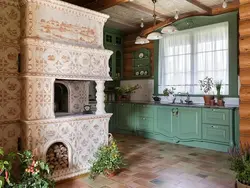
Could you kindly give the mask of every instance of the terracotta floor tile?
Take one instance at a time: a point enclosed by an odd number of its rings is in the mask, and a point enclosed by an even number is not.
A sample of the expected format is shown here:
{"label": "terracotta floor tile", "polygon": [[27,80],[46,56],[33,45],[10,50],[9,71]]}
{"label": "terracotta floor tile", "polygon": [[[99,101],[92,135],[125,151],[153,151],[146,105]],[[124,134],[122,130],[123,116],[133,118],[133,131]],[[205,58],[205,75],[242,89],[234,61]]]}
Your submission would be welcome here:
{"label": "terracotta floor tile", "polygon": [[128,135],[113,135],[117,140],[120,149],[124,156],[128,165],[120,174],[110,179],[100,175],[94,182],[86,177],[64,183],[56,186],[56,188],[234,188],[235,177],[234,173],[229,168],[228,157],[226,153],[219,152],[198,148],[189,147],[176,144],[167,143]]}

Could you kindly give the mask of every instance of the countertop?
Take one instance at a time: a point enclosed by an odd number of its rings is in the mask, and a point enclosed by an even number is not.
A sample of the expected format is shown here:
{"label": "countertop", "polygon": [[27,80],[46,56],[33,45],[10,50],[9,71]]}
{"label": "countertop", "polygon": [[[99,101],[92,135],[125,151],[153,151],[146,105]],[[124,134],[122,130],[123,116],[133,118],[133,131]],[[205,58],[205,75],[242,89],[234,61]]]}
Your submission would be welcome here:
{"label": "countertop", "polygon": [[105,103],[115,103],[119,104],[124,103],[141,104],[150,105],[156,105],[171,106],[188,107],[193,107],[193,108],[197,107],[206,108],[212,108],[229,109],[236,109],[240,107],[236,105],[225,104],[225,106],[215,106],[217,105],[213,106],[206,105],[199,103],[187,104],[175,103],[175,104],[167,102],[162,102],[146,101],[108,101]]}

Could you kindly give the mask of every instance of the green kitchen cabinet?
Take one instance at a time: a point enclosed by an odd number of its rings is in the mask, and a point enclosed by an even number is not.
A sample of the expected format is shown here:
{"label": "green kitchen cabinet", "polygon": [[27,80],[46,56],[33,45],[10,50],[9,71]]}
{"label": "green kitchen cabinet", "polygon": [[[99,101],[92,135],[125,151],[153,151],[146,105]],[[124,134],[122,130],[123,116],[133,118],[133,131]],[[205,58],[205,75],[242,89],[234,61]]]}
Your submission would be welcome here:
{"label": "green kitchen cabinet", "polygon": [[202,135],[201,137],[201,108],[195,108],[183,107],[181,108],[177,108],[178,124],[178,132],[177,137],[181,139],[201,139]]}
{"label": "green kitchen cabinet", "polygon": [[134,132],[135,130],[133,120],[133,113],[132,104],[128,103],[117,103],[116,106],[115,111],[116,115],[115,124],[115,129],[119,131],[120,130],[128,131],[130,132]]}
{"label": "green kitchen cabinet", "polygon": [[135,121],[135,125],[136,131],[141,131],[146,132],[153,133],[154,117],[154,106],[150,105],[145,105],[137,104],[134,109],[135,115],[134,119]]}
{"label": "green kitchen cabinet", "polygon": [[173,107],[161,106],[160,107],[156,107],[156,115],[154,127],[154,132],[157,134],[161,134],[168,137],[173,137],[176,133],[177,130],[176,129],[177,117],[173,115]]}
{"label": "green kitchen cabinet", "polygon": [[107,28],[105,28],[104,31],[104,45],[105,49],[107,49],[113,51],[113,53],[110,58],[109,60],[110,74],[110,75],[113,79],[114,80],[119,80],[122,78],[123,70],[123,37],[122,33],[118,30]]}
{"label": "green kitchen cabinet", "polygon": [[151,57],[150,50],[145,48],[142,48],[138,50],[134,52],[133,53],[133,67],[132,65],[133,77],[136,78],[149,78],[151,75]]}

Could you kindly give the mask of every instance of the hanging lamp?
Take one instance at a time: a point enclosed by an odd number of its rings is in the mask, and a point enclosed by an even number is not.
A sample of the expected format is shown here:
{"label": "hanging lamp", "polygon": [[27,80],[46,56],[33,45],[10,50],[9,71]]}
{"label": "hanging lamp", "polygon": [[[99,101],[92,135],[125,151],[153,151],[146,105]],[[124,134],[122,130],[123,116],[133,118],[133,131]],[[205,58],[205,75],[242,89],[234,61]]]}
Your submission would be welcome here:
{"label": "hanging lamp", "polygon": [[[149,40],[148,39],[144,37],[138,36],[136,39],[135,44],[140,44],[141,45],[149,43]],[[143,28],[144,26],[143,19],[142,17],[140,27]]]}
{"label": "hanging lamp", "polygon": [[166,34],[172,34],[176,32],[177,31],[178,31],[176,27],[171,25],[164,27],[161,31],[161,33]]}
{"label": "hanging lamp", "polygon": [[[161,33],[160,33],[156,31],[155,31],[151,33],[147,36],[148,41],[149,40],[158,40],[162,38],[162,37]],[[154,27],[156,24],[156,16],[155,9],[155,5],[157,1],[158,0],[152,0],[152,1],[154,5],[153,15],[154,21]]]}

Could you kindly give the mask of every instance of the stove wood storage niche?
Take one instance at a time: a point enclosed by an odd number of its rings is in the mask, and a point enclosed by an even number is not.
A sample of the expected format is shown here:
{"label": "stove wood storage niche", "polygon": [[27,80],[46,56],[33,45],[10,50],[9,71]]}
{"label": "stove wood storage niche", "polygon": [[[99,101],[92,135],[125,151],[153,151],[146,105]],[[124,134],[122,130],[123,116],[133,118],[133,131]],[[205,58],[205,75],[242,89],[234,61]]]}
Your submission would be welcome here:
{"label": "stove wood storage niche", "polygon": [[[57,181],[87,173],[90,167],[89,160],[93,159],[93,155],[100,145],[108,143],[108,126],[109,120],[112,114],[107,114],[104,109],[104,85],[105,81],[112,80],[109,74],[108,60],[113,52],[104,49],[103,44],[103,27],[108,18],[106,15],[56,0],[21,0],[20,4],[22,17],[21,28],[22,32],[21,49],[22,58],[21,63],[22,103],[22,113],[21,117],[22,127],[22,137],[24,149],[36,150],[38,156],[44,160],[50,154],[59,152],[57,147],[61,147],[65,150],[62,154],[66,162],[65,164],[56,168],[52,177]],[[54,107],[54,84],[57,78],[69,83],[73,81],[96,81],[96,100],[97,102],[95,114],[88,115],[70,116],[55,118]],[[68,110],[70,110],[72,104],[69,101]],[[51,148],[55,148],[56,152],[52,151]]]}

